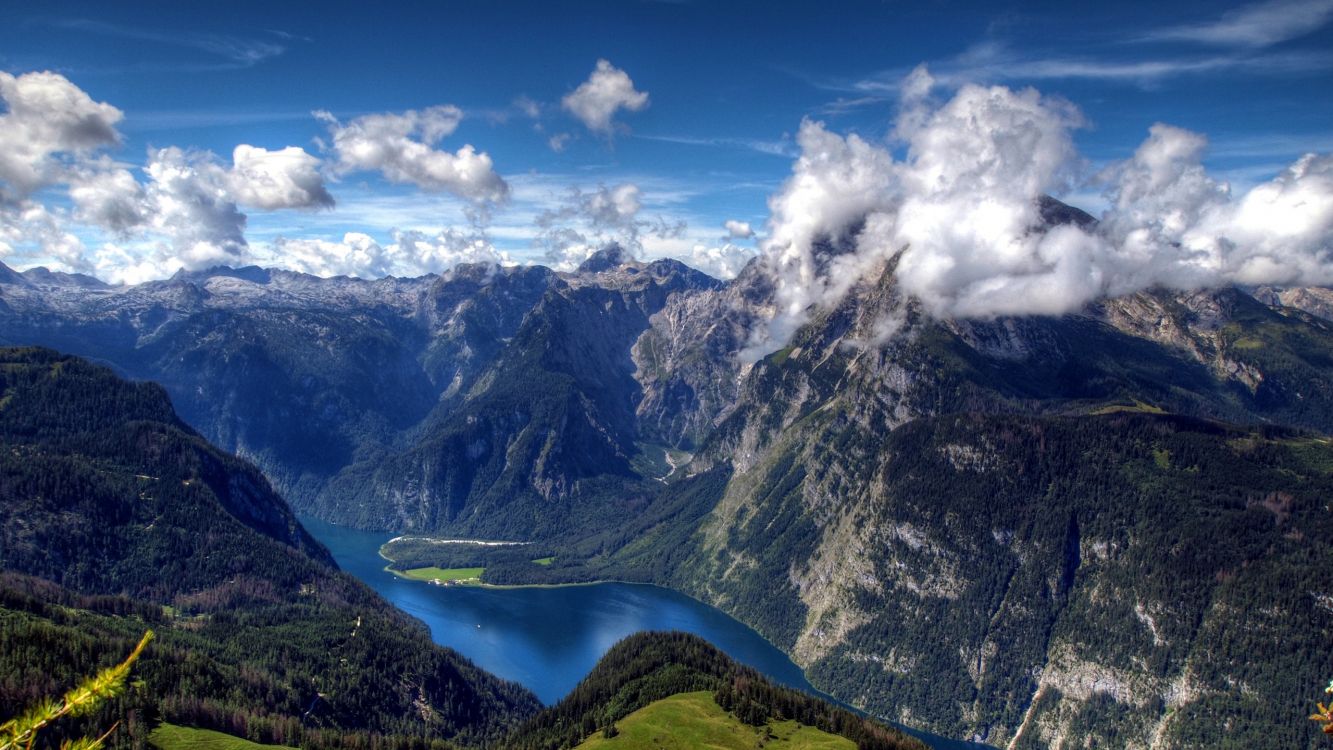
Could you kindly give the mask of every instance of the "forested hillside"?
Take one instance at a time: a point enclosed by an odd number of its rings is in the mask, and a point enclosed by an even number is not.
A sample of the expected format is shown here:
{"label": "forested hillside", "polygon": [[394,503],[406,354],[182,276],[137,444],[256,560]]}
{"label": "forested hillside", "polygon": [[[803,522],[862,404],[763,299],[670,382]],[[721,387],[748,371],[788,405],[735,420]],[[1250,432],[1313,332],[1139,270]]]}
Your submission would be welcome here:
{"label": "forested hillside", "polygon": [[159,636],[135,669],[141,685],[89,721],[129,716],[114,741],[120,746],[141,745],[151,724],[161,719],[220,730],[261,741],[317,747],[421,747],[443,740],[469,745],[495,739],[538,706],[531,693],[482,672],[454,653],[434,645],[421,624],[393,609],[361,583],[337,571],[326,551],[308,536],[256,469],[212,447],[177,419],[161,387],[122,381],[105,368],[39,348],[0,350],[0,617],[0,714],[9,716],[37,699],[61,692],[95,667],[118,661],[146,628]]}

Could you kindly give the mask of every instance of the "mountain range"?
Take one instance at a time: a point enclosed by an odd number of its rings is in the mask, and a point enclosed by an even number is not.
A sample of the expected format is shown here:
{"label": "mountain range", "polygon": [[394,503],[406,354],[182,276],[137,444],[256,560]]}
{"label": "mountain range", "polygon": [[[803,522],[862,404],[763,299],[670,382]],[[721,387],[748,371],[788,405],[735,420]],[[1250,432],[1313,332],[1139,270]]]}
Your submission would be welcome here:
{"label": "mountain range", "polygon": [[[222,448],[253,462],[297,511],[364,528],[538,542],[560,551],[541,569],[473,551],[491,582],[638,580],[668,585],[725,609],[791,654],[818,686],[872,713],[943,734],[1009,747],[1238,747],[1307,745],[1304,693],[1325,680],[1324,645],[1333,633],[1333,596],[1320,572],[1333,563],[1328,509],[1333,467],[1333,293],[1320,289],[1156,290],[1103,301],[1065,316],[940,321],[898,289],[893,259],[861,277],[838,304],[816,308],[781,347],[758,357],[752,336],[778,306],[775,280],[759,260],[725,284],[669,259],[643,263],[613,245],[568,274],[537,267],[460,266],[443,276],[366,281],[251,268],[182,272],[168,280],[117,288],[80,275],[0,269],[0,344],[47,346],[106,364],[125,377],[160,383],[186,424]],[[1086,221],[1082,212],[1048,203],[1049,222]],[[838,256],[842,240],[827,237],[820,253]]]}

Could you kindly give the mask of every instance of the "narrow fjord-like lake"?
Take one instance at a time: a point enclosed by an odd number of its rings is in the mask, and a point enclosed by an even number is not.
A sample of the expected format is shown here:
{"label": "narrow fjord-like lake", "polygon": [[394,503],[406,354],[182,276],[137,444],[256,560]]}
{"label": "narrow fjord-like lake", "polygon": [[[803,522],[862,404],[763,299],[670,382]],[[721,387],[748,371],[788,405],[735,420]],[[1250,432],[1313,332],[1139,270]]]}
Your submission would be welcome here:
{"label": "narrow fjord-like lake", "polygon": [[[396,606],[428,624],[435,642],[455,649],[489,672],[527,686],[548,706],[566,695],[616,642],[636,632],[648,630],[679,630],[699,635],[739,661],[758,670],[777,682],[828,698],[809,684],[799,667],[751,628],[717,609],[671,590],[649,585],[613,583],[558,587],[496,588],[457,586],[440,587],[389,574],[378,549],[394,534],[354,530],[303,517],[304,526],[330,550],[341,568],[362,580]],[[936,749],[983,747],[916,732]]]}

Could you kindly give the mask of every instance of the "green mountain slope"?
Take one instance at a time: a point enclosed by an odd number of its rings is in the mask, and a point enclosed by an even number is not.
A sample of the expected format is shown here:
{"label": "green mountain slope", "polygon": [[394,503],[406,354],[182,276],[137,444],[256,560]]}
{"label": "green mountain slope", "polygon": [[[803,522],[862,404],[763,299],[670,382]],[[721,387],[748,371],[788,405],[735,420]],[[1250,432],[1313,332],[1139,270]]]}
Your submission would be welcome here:
{"label": "green mountain slope", "polygon": [[1323,604],[1326,567],[1333,562],[1333,520],[1326,508],[1333,451],[1325,440],[1284,433],[1267,434],[1168,417],[1131,414],[1075,418],[962,415],[910,422],[882,442],[841,424],[835,411],[792,430],[781,449],[732,482],[696,535],[697,551],[674,575],[673,582],[744,618],[796,656],[816,683],[859,705],[941,733],[1040,748],[1084,736],[1131,748],[1166,743],[1251,746],[1279,737],[1287,747],[1310,741],[1310,732],[1269,696],[1299,696],[1328,669],[1321,652],[1333,631],[1333,614]]}
{"label": "green mountain slope", "polygon": [[662,748],[666,750],[689,750],[706,747],[722,750],[752,750],[757,747],[798,750],[856,750],[856,744],[845,738],[803,725],[793,720],[769,720],[761,726],[750,726],[720,707],[709,691],[682,693],[649,704],[618,721],[613,732],[592,736],[578,746],[579,750]]}
{"label": "green mountain slope", "polygon": [[[616,644],[570,695],[523,724],[503,744],[515,750],[552,750],[577,746],[597,733],[614,734],[606,729],[665,698],[708,690],[718,710],[700,723],[722,725],[724,731],[738,723],[760,728],[772,722],[795,722],[847,740],[865,750],[924,750],[924,745],[916,739],[795,690],[774,685],[751,669],[740,665],[698,637],[681,633],[639,633]],[[710,731],[709,726],[679,726],[679,732]],[[673,724],[668,742],[679,742],[682,738]]]}
{"label": "green mountain slope", "polygon": [[213,448],[176,418],[161,388],[119,380],[109,370],[45,350],[0,350],[0,567],[6,574],[0,581],[0,674],[0,711],[8,715],[36,698],[65,688],[94,664],[117,659],[144,628],[153,627],[161,636],[137,667],[144,686],[118,707],[133,710],[126,742],[138,737],[156,717],[265,741],[317,747],[358,747],[377,736],[388,746],[421,746],[434,738],[469,744],[496,737],[538,705],[528,692],[483,673],[457,655],[434,645],[422,625],[391,608],[364,585],[337,571],[326,551],[308,536],[256,469]]}

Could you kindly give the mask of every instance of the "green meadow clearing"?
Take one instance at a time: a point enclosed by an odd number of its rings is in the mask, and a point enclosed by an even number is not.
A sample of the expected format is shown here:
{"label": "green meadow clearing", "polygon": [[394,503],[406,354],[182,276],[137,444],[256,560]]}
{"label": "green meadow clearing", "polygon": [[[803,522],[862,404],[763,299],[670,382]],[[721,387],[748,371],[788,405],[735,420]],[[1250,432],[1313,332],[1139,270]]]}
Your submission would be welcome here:
{"label": "green meadow clearing", "polygon": [[238,737],[215,731],[175,725],[164,723],[152,732],[149,738],[150,744],[159,750],[295,750],[286,746],[258,744]]}
{"label": "green meadow clearing", "polygon": [[600,732],[578,746],[579,750],[635,750],[651,748],[659,750],[706,748],[721,750],[754,750],[759,747],[777,750],[855,750],[857,745],[848,739],[790,721],[775,721],[761,727],[750,726],[723,710],[714,700],[710,691],[679,694],[654,702],[616,722],[617,736],[607,739]]}
{"label": "green meadow clearing", "polygon": [[427,581],[437,581],[459,585],[480,585],[480,579],[485,567],[455,568],[422,567],[401,571],[393,571],[404,577]]}

